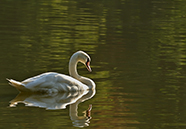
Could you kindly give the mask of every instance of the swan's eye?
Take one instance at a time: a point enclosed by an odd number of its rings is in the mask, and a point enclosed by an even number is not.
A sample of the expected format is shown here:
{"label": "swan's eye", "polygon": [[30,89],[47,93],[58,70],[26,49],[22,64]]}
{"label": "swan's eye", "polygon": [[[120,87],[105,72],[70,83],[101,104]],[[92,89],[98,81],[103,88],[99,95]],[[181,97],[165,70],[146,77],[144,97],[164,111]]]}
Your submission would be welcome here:
{"label": "swan's eye", "polygon": [[89,58],[87,58],[87,62],[86,63],[90,62]]}

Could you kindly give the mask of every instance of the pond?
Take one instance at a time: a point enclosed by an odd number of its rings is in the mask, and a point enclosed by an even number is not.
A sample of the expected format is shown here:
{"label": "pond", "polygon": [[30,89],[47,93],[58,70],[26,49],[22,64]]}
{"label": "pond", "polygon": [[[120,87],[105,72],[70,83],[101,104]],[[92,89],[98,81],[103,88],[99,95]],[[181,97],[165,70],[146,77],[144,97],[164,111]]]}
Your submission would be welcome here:
{"label": "pond", "polygon": [[[142,0],[138,1],[130,0],[98,0],[100,1],[91,0],[87,1],[83,0],[40,0],[34,3],[32,0],[20,1],[2,0],[0,6],[0,77],[0,114],[0,128],[29,129],[29,128],[48,129],[84,127],[95,128],[99,129],[106,128],[150,129],[155,128],[161,129],[182,128],[186,128],[186,28],[186,12],[185,8],[186,2],[181,0],[174,0],[170,1],[164,0]],[[20,81],[39,74],[52,71],[68,75],[68,65],[71,55],[78,50],[84,51],[90,55],[92,72],[88,72],[83,64],[78,63],[78,73],[83,76],[90,78],[96,83],[96,87],[95,91],[72,94],[42,95],[19,94],[17,90],[9,85],[6,78],[11,78]],[[91,108],[91,112],[87,116],[86,111]]]}

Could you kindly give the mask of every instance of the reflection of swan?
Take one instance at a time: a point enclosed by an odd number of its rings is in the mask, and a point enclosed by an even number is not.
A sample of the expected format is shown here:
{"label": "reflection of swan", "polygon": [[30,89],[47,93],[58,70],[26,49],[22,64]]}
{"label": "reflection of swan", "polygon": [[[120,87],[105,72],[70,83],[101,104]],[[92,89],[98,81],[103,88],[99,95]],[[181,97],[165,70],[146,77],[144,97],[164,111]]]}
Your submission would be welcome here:
{"label": "reflection of swan", "polygon": [[95,90],[88,90],[84,91],[70,92],[63,93],[51,94],[30,94],[22,92],[12,100],[10,102],[10,107],[14,107],[19,103],[23,103],[27,106],[39,107],[44,108],[51,110],[62,109],[66,108],[67,105],[70,105],[69,115],[72,121],[73,125],[77,127],[81,127],[88,126],[91,118],[90,113],[92,106],[90,105],[84,116],[78,116],[78,111],[77,111],[79,103],[80,103],[87,100],[92,98],[95,94]]}
{"label": "reflection of swan", "polygon": [[67,105],[74,103],[80,98],[84,95],[88,93],[88,90],[84,90],[86,91],[73,92],[69,92],[53,94],[28,94],[24,92],[22,92],[14,99],[10,101],[10,107],[14,107],[15,106],[19,103],[23,103],[27,106],[42,107],[40,108],[52,109],[56,110],[57,109],[65,109]]}
{"label": "reflection of swan", "polygon": [[50,72],[39,75],[25,80],[21,82],[16,81],[11,79],[6,79],[11,83],[9,84],[15,87],[20,91],[44,92],[49,93],[54,93],[62,91],[62,92],[87,90],[89,89],[93,89],[95,88],[95,84],[91,79],[83,77],[79,75],[78,75],[76,67],[78,62],[81,62],[86,65],[87,69],[90,71],[91,71],[90,64],[91,59],[90,58],[86,53],[82,51],[77,51],[79,52],[74,53],[71,58],[69,64],[69,73],[72,77],[66,75],[53,72]]}
{"label": "reflection of swan", "polygon": [[85,115],[83,116],[78,116],[78,111],[77,111],[79,103],[80,103],[88,99],[92,98],[95,94],[95,90],[91,90],[90,92],[89,90],[89,93],[83,96],[79,99],[78,98],[77,102],[70,105],[70,110],[69,114],[72,121],[73,121],[73,125],[77,127],[85,127],[90,125],[87,123],[91,122],[89,120],[91,119],[90,112],[92,108],[92,105],[89,105],[89,107],[85,112],[84,110]]}

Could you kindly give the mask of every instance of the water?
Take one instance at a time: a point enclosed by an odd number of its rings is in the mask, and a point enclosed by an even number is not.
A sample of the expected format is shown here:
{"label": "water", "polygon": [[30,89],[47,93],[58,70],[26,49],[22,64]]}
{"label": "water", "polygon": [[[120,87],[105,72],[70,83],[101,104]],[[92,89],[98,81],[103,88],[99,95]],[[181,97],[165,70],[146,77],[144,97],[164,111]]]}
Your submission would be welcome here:
{"label": "water", "polygon": [[[0,94],[0,128],[12,128],[16,129],[43,128],[49,129],[54,128],[73,128],[79,124],[82,126],[84,121],[89,128],[109,128],[156,129],[185,128],[186,124],[186,90],[185,86],[186,82],[186,32],[185,21],[186,23],[185,1],[171,0],[173,1],[160,0],[145,0],[137,1],[122,0],[98,1],[92,0],[86,1],[80,0],[62,1],[58,0],[54,1],[45,1],[41,0],[34,2],[30,0],[24,1],[20,1],[2,0],[0,6],[0,77],[0,85],[1,89]],[[24,95],[15,107],[10,107],[10,101],[17,97],[18,91],[7,84],[6,78],[12,78],[20,81],[33,76],[46,72],[51,71],[68,74],[68,62],[71,55],[78,50],[82,50],[88,53],[92,57],[91,65],[93,72],[90,74],[82,64],[77,65],[79,74],[93,79],[97,86],[95,95],[86,99],[81,96],[77,99],[75,103],[69,103],[65,107],[54,110],[47,110],[45,106],[28,105],[24,99],[35,98],[32,103],[41,100],[46,100],[42,104],[53,102],[51,106],[63,104],[61,97],[66,95],[52,96],[34,96]],[[89,105],[92,105],[91,118],[86,122],[83,120],[87,119],[82,112],[88,109]],[[73,112],[83,119],[80,123],[76,122]],[[54,99],[59,101],[55,102]]]}

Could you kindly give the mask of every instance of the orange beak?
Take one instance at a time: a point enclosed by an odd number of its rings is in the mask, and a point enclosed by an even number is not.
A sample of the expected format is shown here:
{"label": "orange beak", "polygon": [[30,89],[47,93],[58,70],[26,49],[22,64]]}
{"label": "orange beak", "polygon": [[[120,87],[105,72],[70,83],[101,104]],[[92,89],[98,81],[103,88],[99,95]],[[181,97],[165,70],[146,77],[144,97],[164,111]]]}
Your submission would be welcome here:
{"label": "orange beak", "polygon": [[91,72],[92,71],[90,65],[90,61],[87,61],[86,64],[86,66],[89,72]]}

